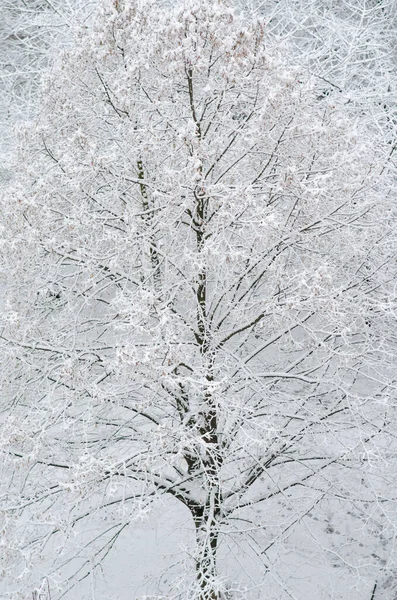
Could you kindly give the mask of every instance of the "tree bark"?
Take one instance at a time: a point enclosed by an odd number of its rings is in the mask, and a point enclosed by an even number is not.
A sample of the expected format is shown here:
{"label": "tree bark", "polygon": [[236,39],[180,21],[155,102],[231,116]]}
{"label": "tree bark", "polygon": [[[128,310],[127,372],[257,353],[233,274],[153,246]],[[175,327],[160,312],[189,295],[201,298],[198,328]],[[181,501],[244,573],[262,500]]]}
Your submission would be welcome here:
{"label": "tree bark", "polygon": [[199,592],[198,596],[198,600],[220,600],[221,597],[216,585],[217,571],[216,557],[217,553],[219,535],[214,507],[211,508],[212,501],[209,499],[206,506],[196,511],[194,518],[196,529],[197,550],[196,563],[196,572]]}

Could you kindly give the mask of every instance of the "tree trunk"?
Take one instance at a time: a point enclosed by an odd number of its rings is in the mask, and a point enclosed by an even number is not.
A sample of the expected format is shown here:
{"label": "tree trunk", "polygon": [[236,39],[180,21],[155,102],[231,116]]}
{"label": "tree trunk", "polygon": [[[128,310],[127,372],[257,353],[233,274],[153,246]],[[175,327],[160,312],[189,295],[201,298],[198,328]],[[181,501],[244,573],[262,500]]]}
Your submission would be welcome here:
{"label": "tree trunk", "polygon": [[198,600],[220,600],[221,596],[217,588],[216,579],[217,574],[216,563],[216,557],[218,542],[218,533],[217,529],[211,527],[214,523],[202,523],[203,527],[196,529],[196,534],[198,550],[196,561],[196,567],[197,579],[199,591]]}

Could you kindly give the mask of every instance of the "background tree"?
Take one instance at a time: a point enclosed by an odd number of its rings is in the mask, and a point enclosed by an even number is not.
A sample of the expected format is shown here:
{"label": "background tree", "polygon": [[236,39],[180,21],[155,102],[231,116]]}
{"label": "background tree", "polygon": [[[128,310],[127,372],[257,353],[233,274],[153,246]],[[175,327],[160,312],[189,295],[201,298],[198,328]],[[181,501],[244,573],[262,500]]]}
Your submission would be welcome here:
{"label": "background tree", "polygon": [[[344,98],[319,99],[315,81],[287,65],[284,57],[267,47],[266,28],[261,20],[245,20],[222,2],[188,2],[165,12],[152,3],[138,4],[107,0],[88,31],[80,30],[77,46],[63,54],[44,83],[40,116],[34,126],[20,133],[20,163],[16,182],[3,199],[3,257],[6,301],[2,317],[2,512],[6,564],[25,582],[46,546],[52,550],[54,565],[45,569],[53,588],[67,589],[102,563],[121,534],[163,497],[171,496],[189,516],[192,530],[184,573],[159,592],[173,597],[212,600],[229,597],[288,598],[297,590],[284,573],[291,551],[296,561],[310,514],[326,521],[331,530],[334,511],[371,509],[370,528],[378,518],[394,519],[390,461],[394,455],[395,391],[393,322],[395,263],[389,146],[374,148],[366,131],[349,118]],[[373,583],[376,568],[353,557],[345,546],[337,556]],[[103,522],[102,532],[90,535],[90,522]],[[312,546],[303,560],[317,560],[318,546]],[[338,590],[327,587],[323,597],[338,597]]]}

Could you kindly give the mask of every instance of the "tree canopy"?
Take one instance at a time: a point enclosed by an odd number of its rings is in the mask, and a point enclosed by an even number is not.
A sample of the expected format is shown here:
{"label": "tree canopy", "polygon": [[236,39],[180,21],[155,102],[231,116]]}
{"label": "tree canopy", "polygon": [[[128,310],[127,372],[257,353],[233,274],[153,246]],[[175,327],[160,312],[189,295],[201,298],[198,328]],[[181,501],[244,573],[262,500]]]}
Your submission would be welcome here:
{"label": "tree canopy", "polygon": [[[294,535],[316,511],[327,527],[327,509],[347,511],[371,505],[374,519],[393,519],[392,499],[395,409],[395,244],[390,145],[375,145],[368,129],[351,119],[345,98],[336,92],[319,99],[317,81],[288,62],[288,57],[268,42],[266,21],[242,16],[225,1],[186,1],[161,11],[155,2],[105,1],[89,28],[81,27],[76,46],[63,52],[43,82],[39,115],[34,123],[19,130],[20,150],[17,174],[2,200],[5,305],[2,311],[2,456],[1,511],[7,551],[2,559],[25,583],[46,546],[52,549],[52,565],[44,567],[55,594],[66,591],[104,562],[120,535],[166,496],[182,507],[190,521],[190,540],[184,569],[157,593],[166,597],[211,600],[230,598],[288,598],[297,590],[281,574],[298,539]],[[321,542],[307,549],[309,560],[329,551]],[[341,561],[355,561],[349,548],[341,548]],[[101,533],[88,534],[90,522],[101,523]],[[244,553],[243,568],[236,576],[232,568]],[[375,568],[366,570],[373,585]],[[354,567],[364,576],[359,558]]]}

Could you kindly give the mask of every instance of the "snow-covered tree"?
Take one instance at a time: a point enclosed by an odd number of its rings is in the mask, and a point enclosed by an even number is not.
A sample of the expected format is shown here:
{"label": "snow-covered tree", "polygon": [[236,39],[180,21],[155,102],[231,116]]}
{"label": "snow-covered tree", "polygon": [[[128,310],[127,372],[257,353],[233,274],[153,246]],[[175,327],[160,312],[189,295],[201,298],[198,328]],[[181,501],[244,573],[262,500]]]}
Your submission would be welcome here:
{"label": "snow-covered tree", "polygon": [[76,24],[85,22],[92,11],[92,5],[96,0],[8,0],[0,0],[0,167],[0,183],[3,176],[9,177],[11,173],[7,169],[14,143],[12,132],[13,126],[31,117],[37,108],[37,92],[40,85],[40,78],[55,54],[71,40],[73,30]]}
{"label": "snow-covered tree", "polygon": [[[304,547],[306,564],[327,556],[326,542],[303,544],[313,533],[308,521],[313,513],[326,520],[331,533],[334,512],[370,510],[367,529],[394,519],[390,460],[394,456],[395,392],[393,317],[395,306],[395,254],[389,148],[375,147],[365,129],[350,119],[344,98],[318,99],[317,83],[268,45],[265,23],[241,17],[224,1],[198,0],[160,11],[157,3],[106,0],[89,29],[81,29],[76,47],[64,52],[44,82],[40,115],[35,125],[20,131],[20,160],[14,185],[2,199],[2,259],[6,299],[2,314],[1,508],[4,570],[26,581],[43,551],[49,547],[55,564],[45,569],[55,596],[101,565],[121,534],[167,496],[184,509],[192,527],[184,569],[158,591],[165,597],[210,600],[229,598],[288,598],[296,589],[281,569]],[[375,563],[354,557],[344,544],[333,560],[343,562],[374,585]],[[344,597],[329,585],[322,598]],[[90,522],[103,523],[102,531],[90,534]]]}
{"label": "snow-covered tree", "polygon": [[266,2],[259,0],[241,0],[240,4],[261,13],[268,23],[269,35],[280,43],[286,45],[289,55],[300,63],[304,63],[317,80],[319,99],[328,97],[333,94],[342,95],[349,104],[348,110],[361,119],[376,125],[372,130],[394,145],[396,136],[396,63],[395,32],[397,24],[397,4],[392,0],[270,0]]}

